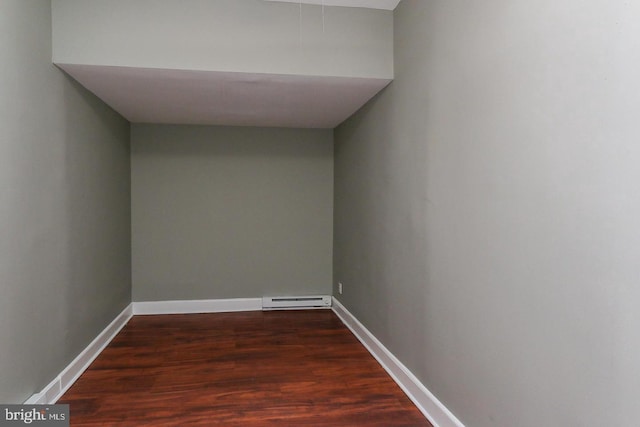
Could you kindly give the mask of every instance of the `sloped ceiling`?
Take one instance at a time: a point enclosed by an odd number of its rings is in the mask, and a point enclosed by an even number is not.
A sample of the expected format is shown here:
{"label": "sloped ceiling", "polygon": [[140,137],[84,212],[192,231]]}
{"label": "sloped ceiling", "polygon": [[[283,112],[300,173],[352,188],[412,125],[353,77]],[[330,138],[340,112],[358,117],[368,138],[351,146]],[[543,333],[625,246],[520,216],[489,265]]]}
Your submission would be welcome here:
{"label": "sloped ceiling", "polygon": [[[391,82],[392,78],[348,77],[339,73],[316,76],[309,73],[289,74],[285,67],[283,74],[269,74],[245,68],[248,72],[215,71],[210,68],[189,68],[189,61],[185,61],[185,68],[123,66],[127,61],[99,62],[55,61],[58,66],[117,111],[132,123],[146,123],[316,128],[335,128]],[[280,0],[289,5],[302,3],[332,6],[383,9],[394,9],[400,0]],[[332,49],[331,38],[322,38],[324,45],[318,47],[309,41],[309,48]],[[275,32],[274,40],[287,46],[290,41],[284,33]],[[177,36],[189,38],[198,32],[185,31]],[[136,32],[127,33],[126,25],[122,37],[137,37]],[[359,11],[334,11],[334,13],[346,12],[350,16]],[[364,12],[366,16],[389,14]],[[162,32],[152,26],[147,32]],[[110,20],[98,20],[101,26]],[[87,29],[79,26],[78,34]],[[354,50],[366,50],[367,45]],[[344,37],[349,37],[349,31],[345,31]],[[273,8],[281,11],[288,8]],[[226,45],[221,44],[223,51]]]}
{"label": "sloped ceiling", "polygon": [[69,64],[56,64],[131,122],[143,123],[249,126],[308,128],[334,128],[350,116],[391,81],[384,79],[305,76],[247,73],[157,69]]}

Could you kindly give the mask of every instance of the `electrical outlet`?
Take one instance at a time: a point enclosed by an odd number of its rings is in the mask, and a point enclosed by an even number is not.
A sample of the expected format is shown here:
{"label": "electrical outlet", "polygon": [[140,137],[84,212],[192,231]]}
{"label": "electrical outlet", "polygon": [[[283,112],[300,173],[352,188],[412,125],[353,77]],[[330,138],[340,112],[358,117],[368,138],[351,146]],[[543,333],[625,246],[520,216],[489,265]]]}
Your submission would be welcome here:
{"label": "electrical outlet", "polygon": [[340,281],[338,284],[338,292],[341,296],[343,293],[343,285]]}

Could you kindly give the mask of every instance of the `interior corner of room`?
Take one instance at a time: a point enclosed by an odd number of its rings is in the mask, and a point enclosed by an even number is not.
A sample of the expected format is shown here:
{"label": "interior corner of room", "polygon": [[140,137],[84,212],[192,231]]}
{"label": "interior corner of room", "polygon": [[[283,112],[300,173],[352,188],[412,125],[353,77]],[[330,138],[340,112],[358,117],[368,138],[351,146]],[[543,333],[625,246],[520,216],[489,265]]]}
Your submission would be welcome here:
{"label": "interior corner of room", "polygon": [[636,426],[640,391],[640,286],[640,191],[640,130],[636,116],[640,108],[640,5],[626,1],[465,2],[458,0],[144,0],[0,0],[0,403],[53,403],[133,315],[262,310],[288,304],[329,306],[436,427]]}

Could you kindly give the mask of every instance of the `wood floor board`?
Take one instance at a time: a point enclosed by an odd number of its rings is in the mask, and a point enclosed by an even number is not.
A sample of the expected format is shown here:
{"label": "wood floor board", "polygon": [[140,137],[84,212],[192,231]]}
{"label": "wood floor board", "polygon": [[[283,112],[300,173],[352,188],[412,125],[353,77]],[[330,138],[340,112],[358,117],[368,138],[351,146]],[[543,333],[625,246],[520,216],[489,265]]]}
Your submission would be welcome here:
{"label": "wood floor board", "polygon": [[406,427],[431,426],[375,360],[331,311],[319,310],[148,316],[135,316],[80,378],[58,402],[70,404],[72,426],[82,427],[103,426],[230,426],[255,427],[284,426],[335,426]]}

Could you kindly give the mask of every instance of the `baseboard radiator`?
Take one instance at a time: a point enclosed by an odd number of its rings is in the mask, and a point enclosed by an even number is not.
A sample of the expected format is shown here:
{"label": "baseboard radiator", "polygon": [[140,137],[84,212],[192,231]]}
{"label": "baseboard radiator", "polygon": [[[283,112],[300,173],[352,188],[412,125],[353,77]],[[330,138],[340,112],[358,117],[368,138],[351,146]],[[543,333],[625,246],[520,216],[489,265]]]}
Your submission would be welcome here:
{"label": "baseboard radiator", "polygon": [[287,297],[262,297],[262,307],[264,311],[273,310],[285,310],[308,309],[327,309],[331,308],[332,302],[331,296],[291,296]]}

